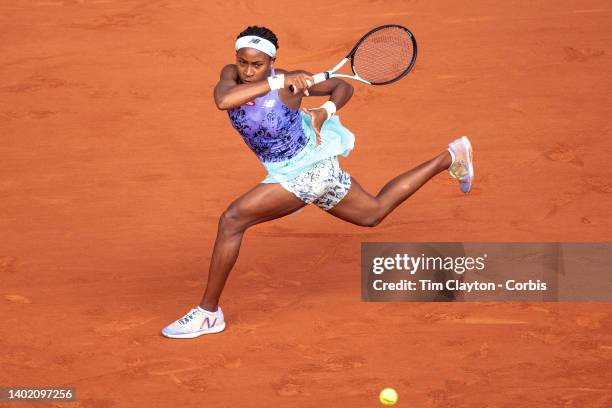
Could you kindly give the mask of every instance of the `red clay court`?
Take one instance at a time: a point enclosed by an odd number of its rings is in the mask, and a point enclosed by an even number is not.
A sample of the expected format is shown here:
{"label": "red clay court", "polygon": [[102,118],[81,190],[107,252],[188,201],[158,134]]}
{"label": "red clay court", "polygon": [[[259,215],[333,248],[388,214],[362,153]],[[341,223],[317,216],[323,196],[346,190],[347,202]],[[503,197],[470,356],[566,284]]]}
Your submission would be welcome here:
{"label": "red clay court", "polygon": [[[606,242],[612,239],[612,75],[612,4],[608,1],[364,1],[312,2],[45,0],[0,4],[0,281],[0,386],[75,386],[78,402],[27,406],[96,408],[169,407],[378,407],[378,391],[393,386],[401,397],[396,407],[612,407],[612,308],[610,303],[367,303],[360,301],[360,243],[364,241]],[[372,230],[347,224],[315,208],[250,229],[221,301],[229,325],[224,333],[183,341],[164,339],[159,330],[199,302],[205,281],[219,215],[234,198],[262,180],[266,172],[213,102],[212,91],[222,66],[233,61],[235,36],[248,25],[266,25],[279,36],[278,67],[318,72],[334,65],[366,30],[385,23],[404,24],[414,32],[420,47],[416,69],[398,83],[381,88],[355,84],[355,96],[340,113],[343,123],[356,134],[355,150],[340,164],[374,194],[392,177],[439,153],[454,138],[467,133],[475,148],[476,177],[473,192],[464,197],[447,174],[438,176]],[[318,106],[323,99],[311,98],[305,106]]]}

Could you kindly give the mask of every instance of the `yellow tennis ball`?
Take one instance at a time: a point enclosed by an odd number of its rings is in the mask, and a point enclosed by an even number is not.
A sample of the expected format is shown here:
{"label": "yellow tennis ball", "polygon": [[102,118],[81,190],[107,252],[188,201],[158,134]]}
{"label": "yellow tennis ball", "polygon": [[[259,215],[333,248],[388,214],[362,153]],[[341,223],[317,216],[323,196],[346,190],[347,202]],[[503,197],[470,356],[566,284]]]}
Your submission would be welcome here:
{"label": "yellow tennis ball", "polygon": [[395,404],[396,403],[398,399],[398,395],[396,391],[394,389],[390,388],[385,388],[380,392],[379,399],[382,404],[386,406],[391,406]]}

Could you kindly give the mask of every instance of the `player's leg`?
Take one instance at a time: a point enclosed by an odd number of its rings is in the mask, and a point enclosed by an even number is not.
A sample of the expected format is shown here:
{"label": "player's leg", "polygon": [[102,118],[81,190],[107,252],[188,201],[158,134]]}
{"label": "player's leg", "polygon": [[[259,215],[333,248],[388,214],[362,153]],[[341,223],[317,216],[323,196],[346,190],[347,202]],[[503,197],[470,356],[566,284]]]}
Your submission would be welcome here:
{"label": "player's leg", "polygon": [[258,185],[234,201],[222,214],[219,221],[216,239],[210,265],[207,287],[199,306],[207,310],[214,311],[217,306],[221,292],[230,271],[236,261],[243,235],[248,227],[267,221],[282,217],[292,213],[307,204],[285,189],[279,184],[262,184]]}
{"label": "player's leg", "polygon": [[367,193],[356,180],[352,178],[350,189],[344,198],[336,205],[327,211],[332,215],[357,225],[372,227],[377,225],[398,206],[412,195],[430,179],[441,172],[448,170],[452,162],[451,155],[448,151],[444,151],[435,157],[396,177],[387,183],[375,197]]}
{"label": "player's leg", "polygon": [[448,149],[430,160],[396,177],[386,184],[375,197],[365,192],[356,180],[350,181],[350,176],[340,169],[338,180],[333,188],[315,204],[337,217],[361,226],[376,226],[391,212],[414,193],[434,176],[443,171],[449,170],[451,175],[458,180],[461,191],[465,193],[470,191],[474,175],[472,146],[469,140],[465,135],[448,144]]}
{"label": "player's leg", "polygon": [[294,212],[307,204],[278,184],[265,184],[261,183],[238,198],[224,211],[219,220],[216,239],[210,264],[206,290],[199,306],[191,310],[184,316],[162,330],[163,334],[168,337],[179,338],[192,338],[204,334],[220,332],[224,329],[225,325],[222,309],[217,305],[229,274],[237,259],[243,235],[247,228],[253,225],[285,216]]}

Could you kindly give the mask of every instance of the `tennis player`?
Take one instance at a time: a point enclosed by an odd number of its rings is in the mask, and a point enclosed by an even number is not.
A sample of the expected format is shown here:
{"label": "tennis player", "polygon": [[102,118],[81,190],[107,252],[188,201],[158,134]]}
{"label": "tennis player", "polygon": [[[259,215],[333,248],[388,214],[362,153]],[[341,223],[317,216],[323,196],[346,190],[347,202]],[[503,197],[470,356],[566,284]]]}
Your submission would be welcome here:
{"label": "tennis player", "polygon": [[[367,193],[356,180],[339,166],[338,155],[347,156],[354,146],[354,135],[342,125],[335,113],[350,100],[354,87],[341,79],[333,78],[315,85],[311,74],[305,71],[289,71],[274,67],[279,46],[276,35],[266,27],[251,26],[239,34],[235,44],[236,62],[223,67],[213,94],[217,107],[228,112],[230,122],[266,168],[268,175],[263,181],[231,203],[220,217],[208,278],[207,286],[200,304],[162,330],[162,335],[173,338],[193,338],[205,334],[221,332],[225,327],[224,315],[219,305],[219,299],[229,274],[236,261],[245,231],[251,226],[288,215],[311,203],[332,215],[354,224],[366,227],[374,227],[429,180],[439,173],[447,170],[458,180],[462,193],[470,192],[473,176],[472,151],[469,140],[464,136],[450,143],[447,148],[431,159],[389,181],[376,196]],[[329,99],[320,108],[299,110],[304,97],[329,95]]]}

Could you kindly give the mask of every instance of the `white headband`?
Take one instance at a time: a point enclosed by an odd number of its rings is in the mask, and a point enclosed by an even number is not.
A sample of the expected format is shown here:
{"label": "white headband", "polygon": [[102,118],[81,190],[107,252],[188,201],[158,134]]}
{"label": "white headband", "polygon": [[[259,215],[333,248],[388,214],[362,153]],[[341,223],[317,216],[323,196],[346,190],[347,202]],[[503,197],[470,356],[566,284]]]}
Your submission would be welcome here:
{"label": "white headband", "polygon": [[276,54],[276,48],[273,43],[266,39],[261,37],[255,36],[244,36],[237,39],[235,46],[236,51],[240,50],[239,49],[247,47],[256,49],[274,58]]}

